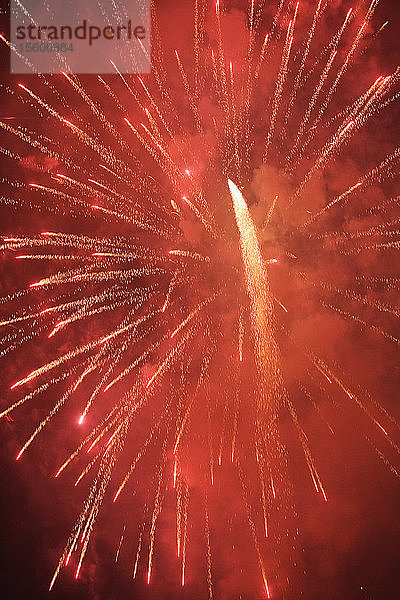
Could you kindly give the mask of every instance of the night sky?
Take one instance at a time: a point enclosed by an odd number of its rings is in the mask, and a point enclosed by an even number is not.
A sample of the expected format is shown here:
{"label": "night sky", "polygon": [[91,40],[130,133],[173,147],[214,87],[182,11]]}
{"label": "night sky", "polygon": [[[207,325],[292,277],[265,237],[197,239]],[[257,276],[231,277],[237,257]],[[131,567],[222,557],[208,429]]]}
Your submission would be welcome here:
{"label": "night sky", "polygon": [[[271,288],[288,308],[288,313],[279,312],[278,341],[282,349],[282,375],[289,397],[294,404],[323,478],[328,503],[315,495],[299,438],[287,409],[278,410],[279,427],[288,458],[286,475],[292,495],[287,507],[287,531],[299,529],[293,554],[284,535],[276,542],[281,555],[281,579],[290,578],[288,589],[271,595],[278,600],[386,600],[400,598],[399,544],[400,540],[399,431],[400,413],[398,397],[400,378],[398,343],[383,336],[381,330],[399,339],[399,287],[354,288],[367,302],[350,305],[358,318],[376,329],[349,320],[325,305],[331,304],[343,313],[350,307],[338,292],[317,287],[322,281],[346,290],[352,280],[367,276],[400,278],[398,249],[344,254],[330,252],[330,238],[317,237],[327,232],[354,232],[385,224],[385,228],[398,229],[400,210],[398,200],[376,216],[368,209],[398,196],[399,164],[394,162],[392,176],[369,186],[355,207],[350,202],[312,229],[313,239],[303,235],[297,226],[305,220],[304,207],[314,213],[380,162],[399,145],[399,100],[367,123],[321,177],[310,185],[302,207],[278,208],[268,231],[259,232],[265,258],[279,256],[279,265],[271,273]],[[32,430],[53,405],[51,397],[17,410],[1,420],[1,525],[0,600],[46,599],[63,600],[187,600],[208,598],[204,541],[199,524],[203,509],[198,499],[193,502],[189,538],[187,584],[180,588],[180,574],[174,555],[174,507],[170,485],[158,526],[151,586],[146,585],[145,549],[137,580],[132,580],[132,567],[144,502],[152,503],[156,469],[152,467],[152,454],[143,463],[138,489],[115,506],[107,496],[78,581],[70,569],[62,573],[50,594],[47,587],[86,492],[73,488],[74,476],[54,479],[56,469],[81,439],[71,422],[84,400],[82,394],[66,415],[52,422],[17,463],[15,457]],[[234,468],[229,463],[209,496],[214,600],[257,600],[265,597]],[[362,56],[357,54],[356,67],[345,75],[336,112],[373,83],[378,75],[393,73],[399,62],[400,7],[397,0],[380,0]],[[179,307],[183,315],[195,295],[199,300],[222,277],[231,296],[237,291],[230,278],[240,259],[233,216],[226,217],[216,201],[215,212],[229,235],[230,244],[209,246],[196,221],[185,214],[179,226],[188,249],[211,254],[216,269],[200,271],[205,281],[202,289],[187,291]],[[81,215],[77,217],[4,202],[0,205],[1,234],[33,234],[46,230],[116,236],[127,231]],[[262,167],[256,143],[254,166],[246,175],[245,193],[255,222],[260,226],[271,198],[261,196],[264,188],[287,199],[294,192],[296,177],[282,177],[280,163]],[[42,182],[57,166],[39,160],[35,151],[5,136],[0,145],[19,150],[24,157],[19,163],[5,157],[1,159],[2,195],[16,198],[24,191],[9,188],[7,180]],[[1,409],[15,401],[9,385],[46,360],[48,345],[40,339],[1,359]],[[7,51],[3,43],[0,48],[2,87],[0,115],[16,117],[12,122],[49,136],[53,132],[46,124],[36,123],[28,110],[9,93],[21,81],[35,87],[35,76],[10,76]],[[187,0],[156,0],[166,45],[177,38],[183,56],[191,43],[190,14]],[[15,263],[9,252],[0,258],[2,297],[42,277],[43,265]],[[363,401],[366,411],[347,399],[338,387],[328,392],[324,383],[299,347],[321,356]],[[228,2],[225,45],[237,61],[246,27],[242,0]],[[202,432],[203,417],[200,410],[192,416],[192,452],[182,467],[189,483],[198,491],[196,464],[208,439]],[[218,396],[218,376],[230,387],[229,370],[222,358],[227,349],[222,346],[219,361],[211,372],[208,394]],[[352,4],[347,1],[331,0],[326,35],[333,33]],[[172,51],[165,58],[167,79],[180,109],[181,82]],[[204,161],[201,177],[206,194],[221,194],[226,181],[207,169]],[[221,299],[212,317],[224,336],[231,326],[232,314]],[[238,447],[244,453],[251,419],[244,409],[240,416]],[[383,416],[375,401],[387,412],[384,419],[392,444],[384,440],[368,415]],[[85,338],[85,332],[77,329],[59,342],[63,353]],[[247,365],[242,385],[243,396],[251,398],[255,365]],[[125,521],[129,526],[130,536],[117,564],[115,554]],[[305,0],[299,31],[306,32],[314,1]],[[298,124],[304,99],[300,90],[290,128]],[[207,116],[218,113],[205,93],[201,108]],[[155,372],[156,359],[139,370],[143,379]],[[394,308],[394,314],[373,310],[374,301]],[[1,29],[7,35],[8,11],[3,9]],[[122,85],[120,99],[125,108],[131,100]],[[260,95],[256,95],[257,115],[265,115]],[[283,248],[299,256],[298,263],[285,258]],[[155,417],[150,411],[142,416],[144,429]],[[246,475],[252,480],[253,466],[243,458]],[[257,141],[264,126],[261,116],[255,126]],[[139,156],[148,172],[154,167],[146,156]],[[373,33],[388,19],[390,23],[374,40]],[[54,75],[53,79],[67,95],[65,81]],[[87,165],[91,158],[77,154],[71,157]],[[94,80],[85,75],[83,84],[93,91]],[[174,371],[168,382],[172,388],[180,380]],[[316,39],[319,50],[330,38]],[[194,133],[191,151],[196,152],[198,141]],[[265,16],[265,25],[270,25],[270,11]],[[390,96],[399,91],[398,80]],[[195,358],[191,369],[200,370]],[[49,349],[57,351],[57,341]]]}

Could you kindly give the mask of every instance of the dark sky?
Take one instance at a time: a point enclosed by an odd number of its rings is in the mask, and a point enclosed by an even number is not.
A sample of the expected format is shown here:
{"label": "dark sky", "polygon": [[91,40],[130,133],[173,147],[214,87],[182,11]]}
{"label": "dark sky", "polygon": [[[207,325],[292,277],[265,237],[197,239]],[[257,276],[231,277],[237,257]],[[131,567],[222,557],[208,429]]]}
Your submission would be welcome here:
{"label": "dark sky", "polygon": [[[322,502],[313,492],[298,437],[286,410],[278,416],[289,459],[287,469],[300,531],[296,539],[296,568],[288,567],[284,556],[281,579],[287,574],[292,580],[287,590],[272,597],[296,600],[386,600],[400,597],[399,545],[400,533],[398,510],[400,501],[399,460],[395,447],[379,437],[375,426],[360,407],[344,398],[340,388],[326,393],[326,387],[313,375],[307,388],[317,405],[313,407],[298,390],[306,381],[310,364],[288,339],[285,330],[335,368],[335,374],[362,398],[370,414],[383,416],[374,404],[374,399],[399,421],[398,390],[400,379],[398,344],[320,307],[327,297],[314,289],[323,280],[344,288],[355,274],[400,277],[397,248],[384,254],[336,255],[326,245],[290,232],[305,216],[297,207],[276,213],[271,230],[263,239],[265,256],[286,247],[300,256],[299,267],[285,261],[271,277],[273,289],[290,311],[282,317],[283,374],[288,393],[295,403],[327,489],[328,503]],[[154,476],[143,471],[143,482],[130,502],[123,501],[117,511],[107,501],[78,582],[70,570],[61,576],[50,596],[47,590],[55,566],[83,498],[71,485],[71,478],[56,481],[52,475],[64,454],[77,441],[62,422],[50,427],[17,464],[16,453],[46,409],[46,403],[38,409],[23,408],[0,423],[2,439],[0,454],[1,475],[0,600],[53,599],[57,600],[194,599],[207,598],[204,541],[200,537],[196,520],[202,509],[194,504],[188,583],[182,590],[179,585],[179,572],[173,557],[173,509],[170,492],[159,525],[152,586],[145,585],[145,559],[136,582],[131,579],[132,560],[142,500],[147,494],[146,482]],[[210,494],[214,592],[216,600],[262,599],[262,588],[252,582],[260,578],[254,550],[246,550],[250,536],[245,517],[236,520],[241,490],[234,487],[235,474],[227,469],[216,489]],[[398,102],[380,119],[373,119],[306,196],[306,206],[315,211],[346,188],[380,161],[399,143]],[[371,84],[376,76],[393,72],[399,61],[400,8],[397,0],[382,0],[373,20],[372,32],[389,18],[390,24],[366,49],[359,66],[346,75],[342,103]],[[398,166],[396,178],[370,187],[359,201],[360,207],[346,207],[346,213],[337,212],[313,232],[356,231],[400,218],[397,203],[373,220],[367,209],[398,193]],[[87,232],[93,224],[35,212],[32,220],[26,207],[15,210],[1,206],[2,233],[42,230],[42,226],[82,228]],[[276,176],[277,191],[289,197],[298,173],[291,180],[281,178],[280,166],[275,164],[270,171],[254,170],[247,179],[247,191],[255,218],[266,207],[259,190]],[[186,0],[157,1],[167,36],[182,35],[179,48],[184,50],[190,38]],[[24,126],[36,128],[8,92],[20,79],[9,74],[7,50],[0,48],[2,71],[1,115],[15,114]],[[10,403],[9,385],[34,357],[23,352],[1,362],[2,407]],[[25,266],[16,274],[7,257],[1,262],[2,295],[32,280],[32,270]],[[242,0],[231,1],[227,45],[233,55],[242,48],[236,36],[243,32]],[[399,338],[398,316],[377,314],[370,306],[363,306],[356,315]],[[367,290],[361,287],[356,290],[369,301],[378,300],[400,309],[398,288]],[[1,174],[25,181],[37,174],[34,169],[3,159]],[[124,521],[131,523],[131,539],[118,564],[113,560]],[[197,239],[198,226],[187,220],[182,228],[193,249],[204,249],[204,241]],[[331,0],[331,17],[336,27],[335,12],[345,14],[351,3]],[[388,417],[384,421],[394,442],[399,441],[399,426]],[[241,449],[246,448],[246,414],[241,414]],[[215,185],[211,175],[202,174],[206,190],[222,184],[220,178]],[[334,294],[328,299],[342,311],[347,307],[343,299]],[[195,430],[193,462],[204,440]],[[186,469],[196,488],[195,476],[189,460]],[[284,537],[277,543],[285,557],[287,543]],[[7,31],[7,11],[2,13],[2,31]],[[240,549],[230,562],[231,542]],[[39,344],[35,351],[41,357],[47,350]],[[325,419],[332,427],[336,435],[328,434]],[[167,71],[177,68],[166,58]],[[386,464],[374,447],[385,452]],[[289,516],[289,529],[298,523]],[[233,530],[225,531],[225,522],[230,522]],[[172,88],[179,90],[180,82],[173,81]],[[197,562],[196,576],[189,571]],[[229,326],[229,316],[222,322]],[[322,48],[326,39],[317,42]]]}

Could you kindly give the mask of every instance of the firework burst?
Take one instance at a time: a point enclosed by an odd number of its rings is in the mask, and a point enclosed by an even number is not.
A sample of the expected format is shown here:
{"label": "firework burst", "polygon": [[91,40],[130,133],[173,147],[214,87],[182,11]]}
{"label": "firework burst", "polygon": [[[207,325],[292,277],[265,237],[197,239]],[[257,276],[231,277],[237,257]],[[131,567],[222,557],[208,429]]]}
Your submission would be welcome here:
{"label": "firework burst", "polygon": [[[177,587],[203,578],[209,598],[222,597],[220,570],[242,567],[252,574],[251,593],[277,598],[296,589],[299,536],[289,458],[283,439],[289,428],[306,464],[302,485],[312,487],[321,503],[328,502],[329,486],[320,470],[303,405],[311,405],[327,436],[333,436],[334,409],[356,415],[364,440],[396,477],[397,422],[320,341],[327,334],[327,345],[336,345],[338,323],[380,347],[400,344],[394,323],[400,312],[393,299],[400,284],[384,253],[399,251],[398,206],[393,180],[398,173],[399,148],[354,164],[344,177],[343,167],[365,142],[364,129],[390,111],[398,97],[399,72],[367,78],[358,65],[383,29],[373,21],[379,0],[333,9],[328,1],[274,2],[274,12],[262,1],[251,0],[246,14],[225,3],[196,0],[170,9],[190,25],[191,46],[162,31],[166,20],[164,3],[152,4],[153,41],[152,74],[147,76],[116,75],[84,77],[66,73],[56,77],[33,76],[12,86],[11,95],[36,125],[2,119],[0,124],[7,142],[1,152],[24,173],[14,180],[7,176],[3,202],[15,208],[18,222],[4,233],[1,250],[28,283],[3,298],[2,356],[25,352],[27,367],[10,384],[13,401],[2,410],[1,417],[53,402],[17,454],[18,461],[53,419],[81,438],[55,469],[55,478],[69,477],[71,487],[85,487],[86,495],[51,580],[50,590],[65,567],[80,576],[101,509],[120,514],[137,513],[122,522],[114,559],[129,559],[133,576],[151,584],[159,576],[153,566],[169,521],[176,523],[171,540],[179,569]],[[312,312],[329,319],[319,336]],[[235,527],[244,533],[240,548],[235,548]],[[348,89],[352,69],[360,79]],[[247,568],[247,551],[258,570]]]}

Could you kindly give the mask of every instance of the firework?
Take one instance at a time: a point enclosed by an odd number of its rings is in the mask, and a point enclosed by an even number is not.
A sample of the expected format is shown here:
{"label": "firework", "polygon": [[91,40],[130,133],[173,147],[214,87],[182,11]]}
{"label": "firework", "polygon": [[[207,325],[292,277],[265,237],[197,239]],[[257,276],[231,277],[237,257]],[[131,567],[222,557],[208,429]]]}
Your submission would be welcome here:
{"label": "firework", "polygon": [[[334,436],[334,408],[351,413],[360,423],[360,436],[396,477],[398,424],[377,398],[371,398],[337,354],[324,350],[313,323],[305,333],[301,326],[314,312],[327,317],[328,345],[338,344],[336,319],[377,347],[400,344],[392,319],[400,315],[391,292],[399,290],[399,279],[382,253],[399,250],[398,207],[394,179],[398,171],[399,148],[354,166],[343,176],[343,165],[353,157],[369,123],[378,121],[398,100],[399,71],[369,78],[365,73],[349,91],[349,75],[369,50],[370,40],[384,33],[385,26],[374,22],[378,0],[361,4],[356,10],[343,5],[332,30],[332,10],[328,2],[277,2],[275,14],[264,2],[252,0],[244,14],[221,2],[194,1],[190,8],[177,4],[194,29],[190,51],[160,27],[166,18],[162,3],[152,3],[154,45],[150,77],[123,75],[114,63],[115,75],[84,78],[65,73],[54,78],[32,76],[12,87],[13,98],[32,116],[34,126],[3,119],[0,124],[7,142],[2,151],[30,180],[7,178],[3,201],[21,212],[23,224],[5,230],[1,248],[14,270],[22,268],[23,286],[3,297],[1,356],[27,356],[27,367],[10,384],[12,399],[0,415],[18,414],[16,409],[53,404],[19,448],[18,461],[52,420],[58,422],[57,436],[68,435],[72,420],[80,441],[53,469],[57,479],[71,475],[71,488],[86,486],[86,495],[49,584],[52,590],[62,570],[73,568],[76,579],[81,576],[102,509],[126,513],[115,541],[115,562],[128,561],[134,579],[142,578],[149,586],[160,576],[155,562],[167,528],[163,521],[173,512],[174,531],[169,542],[179,566],[176,586],[193,585],[198,578],[210,600],[219,597],[225,570],[246,569],[252,580],[243,591],[270,598],[297,591],[299,520],[296,515],[296,486],[291,483],[290,458],[283,441],[289,427],[305,466],[303,484],[316,492],[316,502],[328,503],[329,492],[303,405],[310,405],[326,435]],[[233,43],[230,32],[240,30],[240,41]],[[384,200],[378,186],[394,196]],[[227,593],[239,593],[237,581]],[[244,532],[238,543],[234,528]],[[36,229],[45,220],[46,232]]]}

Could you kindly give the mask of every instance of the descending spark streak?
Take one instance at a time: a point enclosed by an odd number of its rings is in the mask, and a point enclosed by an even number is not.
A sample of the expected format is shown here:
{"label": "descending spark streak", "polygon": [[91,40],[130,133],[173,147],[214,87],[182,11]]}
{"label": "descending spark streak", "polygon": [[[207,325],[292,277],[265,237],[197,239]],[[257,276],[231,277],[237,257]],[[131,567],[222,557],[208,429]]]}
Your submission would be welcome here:
{"label": "descending spark streak", "polygon": [[[176,486],[174,485],[176,489],[176,543],[177,557],[180,558],[181,550],[182,525],[182,481],[179,476]],[[174,475],[175,471],[176,460],[174,462]]]}
{"label": "descending spark streak", "polygon": [[[372,13],[369,13],[362,24],[357,34],[341,68],[338,73],[335,80],[331,86],[329,90],[325,100],[321,107],[319,112],[313,124],[314,127],[321,120],[322,116],[327,108],[335,92],[343,75],[346,71],[357,48],[362,38],[364,31],[366,27],[367,21],[372,15]],[[346,18],[345,25],[350,17],[351,11],[349,11]]]}
{"label": "descending spark streak", "polygon": [[238,468],[239,476],[242,487],[243,493],[243,497],[245,504],[247,516],[248,521],[252,535],[254,544],[258,558],[261,574],[263,581],[265,592],[268,599],[272,598],[271,597],[271,593],[266,574],[263,560],[261,552],[255,524],[251,514],[251,510],[249,504],[247,500],[247,492],[244,479],[243,470],[239,463]]}
{"label": "descending spark streak", "polygon": [[264,156],[264,162],[266,162],[269,150],[275,131],[276,122],[281,99],[284,85],[285,84],[293,41],[295,25],[299,6],[299,2],[297,2],[293,19],[290,22],[288,26],[285,45],[283,51],[281,64],[276,84],[276,88],[275,90],[269,128],[265,145]]}
{"label": "descending spark streak", "polygon": [[207,556],[207,579],[209,596],[209,600],[213,600],[213,593],[212,570],[212,560],[210,538],[209,516],[208,511],[208,500],[206,494],[205,501],[205,532],[206,536]]}
{"label": "descending spark streak", "polygon": [[189,84],[184,68],[177,50],[175,50],[175,54],[178,65],[182,78],[183,83],[189,103],[191,109],[193,113],[197,129],[200,134],[202,133],[202,128],[200,118],[197,107],[194,101],[191,93]]}
{"label": "descending spark streak", "polygon": [[[128,471],[113,498],[113,502],[116,502],[136,467],[139,461],[142,457],[147,449],[153,438],[156,433],[158,433],[160,425],[159,421],[151,431],[147,439],[143,444],[141,449],[132,463]],[[166,411],[164,411],[163,416],[164,416]]]}
{"label": "descending spark streak", "polygon": [[336,204],[340,202],[346,198],[362,185],[363,185],[362,181],[359,181],[339,196],[332,201],[327,205],[319,211],[313,215],[304,223],[303,227],[304,227],[312,223],[319,217]]}
{"label": "descending spark streak", "polygon": [[135,560],[132,577],[133,577],[134,580],[136,578],[138,565],[141,551],[143,534],[143,531],[141,531],[139,535],[139,538],[137,550]]}
{"label": "descending spark streak", "polygon": [[[302,445],[307,464],[309,469],[312,480],[316,489],[317,493],[321,491],[325,501],[327,502],[327,497],[322,482],[315,465],[311,452],[309,448],[307,435],[306,435],[299,422],[298,417],[296,413],[292,403],[288,402],[289,409],[294,423],[298,432],[299,438]],[[272,478],[271,483],[272,485]]]}
{"label": "descending spark streak", "polygon": [[22,455],[25,451],[30,445],[36,437],[52,418],[59,410],[63,405],[70,395],[74,388],[69,388],[67,391],[43,420],[42,420],[33,433],[21,449],[18,454],[16,459],[19,460]]}
{"label": "descending spark streak", "polygon": [[259,77],[261,68],[264,58],[269,38],[268,32],[265,36],[261,50],[257,66],[254,74],[255,82]]}
{"label": "descending spark streak", "polygon": [[118,562],[119,557],[120,553],[125,534],[126,527],[126,523],[123,528],[123,532],[122,532],[118,546],[115,557],[115,562]]}
{"label": "descending spark streak", "polygon": [[24,378],[18,381],[11,386],[11,389],[18,387],[51,370],[63,363],[69,361],[70,359],[87,352],[95,347],[104,343],[116,337],[137,326],[137,322],[129,325],[125,326],[118,330],[113,331],[112,333],[93,342],[91,342],[69,352],[49,363],[48,363],[33,371]]}
{"label": "descending spark streak", "polygon": [[186,560],[186,554],[188,531],[188,517],[189,495],[189,488],[187,484],[184,484],[183,512],[183,516],[182,547],[182,553],[181,576],[181,586],[183,587],[185,584]]}
{"label": "descending spark streak", "polygon": [[[301,64],[296,78],[295,85],[295,93],[299,87],[303,73],[310,50],[311,43],[317,26],[318,18],[319,18],[322,4],[322,0],[319,0],[313,18],[312,24],[307,38],[306,45],[303,55]],[[293,100],[294,102],[294,95]]]}
{"label": "descending spark streak", "polygon": [[243,318],[243,310],[241,310],[240,313],[238,323],[238,349],[239,361],[242,362],[243,360],[243,339],[244,335]]}
{"label": "descending spark streak", "polygon": [[150,584],[152,571],[154,549],[155,535],[157,520],[161,511],[161,505],[162,499],[161,494],[161,490],[163,479],[163,472],[161,466],[158,476],[159,479],[158,484],[152,518],[150,533],[150,543],[148,561],[147,580],[147,584]]}
{"label": "descending spark streak", "polygon": [[318,84],[308,106],[305,114],[298,130],[295,143],[291,151],[290,156],[291,158],[297,150],[299,144],[309,118],[316,103],[323,86],[327,78],[333,62],[336,56],[337,52],[335,49],[331,54],[329,58],[325,68],[320,78],[319,84]]}

